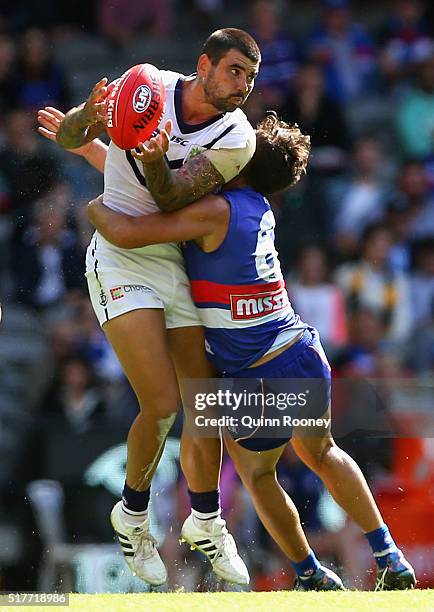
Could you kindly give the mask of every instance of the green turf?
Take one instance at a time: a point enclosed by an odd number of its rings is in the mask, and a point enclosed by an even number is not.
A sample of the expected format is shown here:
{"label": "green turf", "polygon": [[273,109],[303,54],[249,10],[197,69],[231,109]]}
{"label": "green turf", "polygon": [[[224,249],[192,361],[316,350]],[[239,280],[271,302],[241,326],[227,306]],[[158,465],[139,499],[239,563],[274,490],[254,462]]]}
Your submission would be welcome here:
{"label": "green turf", "polygon": [[222,612],[238,611],[255,612],[276,612],[281,611],[300,612],[314,610],[318,612],[338,610],[372,612],[388,610],[403,612],[410,612],[411,610],[434,611],[434,590],[414,590],[414,591],[383,593],[349,591],[342,593],[329,592],[325,593],[280,592],[264,593],[161,593],[120,595],[116,594],[92,595],[71,595],[69,608],[50,607],[45,610],[69,610],[113,612],[133,611],[138,612],[207,612],[211,611]]}

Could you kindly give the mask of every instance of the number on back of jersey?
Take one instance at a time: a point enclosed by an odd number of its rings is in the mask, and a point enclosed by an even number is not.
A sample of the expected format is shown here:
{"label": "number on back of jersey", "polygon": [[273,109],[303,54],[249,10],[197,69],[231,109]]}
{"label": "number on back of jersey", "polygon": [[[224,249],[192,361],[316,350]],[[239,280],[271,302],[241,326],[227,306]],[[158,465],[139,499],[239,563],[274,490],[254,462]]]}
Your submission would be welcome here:
{"label": "number on back of jersey", "polygon": [[257,241],[255,253],[255,261],[258,278],[269,282],[279,280],[283,277],[282,276],[277,252],[274,245],[274,239],[275,219],[272,211],[268,209],[261,218],[260,227],[257,236]]}

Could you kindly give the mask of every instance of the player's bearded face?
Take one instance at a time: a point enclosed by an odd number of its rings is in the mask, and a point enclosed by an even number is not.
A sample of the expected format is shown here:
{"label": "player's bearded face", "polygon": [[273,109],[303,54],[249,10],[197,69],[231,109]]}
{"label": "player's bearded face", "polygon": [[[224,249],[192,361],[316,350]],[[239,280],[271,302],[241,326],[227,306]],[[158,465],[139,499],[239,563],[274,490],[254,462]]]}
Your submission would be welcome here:
{"label": "player's bearded face", "polygon": [[203,83],[203,87],[207,102],[212,105],[220,112],[231,112],[243,105],[251,90],[246,91],[227,84],[219,77],[215,67],[213,65]]}

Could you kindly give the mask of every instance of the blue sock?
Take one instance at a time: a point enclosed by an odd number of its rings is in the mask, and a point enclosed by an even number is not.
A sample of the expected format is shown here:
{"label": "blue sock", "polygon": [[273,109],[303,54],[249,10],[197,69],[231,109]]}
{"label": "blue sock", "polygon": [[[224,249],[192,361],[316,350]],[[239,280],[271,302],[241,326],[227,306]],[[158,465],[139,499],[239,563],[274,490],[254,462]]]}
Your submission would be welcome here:
{"label": "blue sock", "polygon": [[139,491],[135,490],[128,486],[125,481],[122,497],[123,507],[126,512],[130,511],[133,513],[142,513],[146,512],[149,504],[150,496],[150,487],[145,491]]}
{"label": "blue sock", "polygon": [[391,535],[387,525],[383,524],[382,526],[372,531],[364,534],[370,545],[377,563],[380,569],[384,569],[387,565],[388,555],[399,551]]}
{"label": "blue sock", "polygon": [[313,551],[311,550],[308,556],[302,561],[298,563],[291,561],[291,563],[298,577],[307,578],[311,577],[320,566],[320,564]]}
{"label": "blue sock", "polygon": [[202,520],[209,520],[217,517],[220,513],[220,500],[219,489],[201,493],[199,493],[188,490],[190,498],[192,511],[195,517]]}

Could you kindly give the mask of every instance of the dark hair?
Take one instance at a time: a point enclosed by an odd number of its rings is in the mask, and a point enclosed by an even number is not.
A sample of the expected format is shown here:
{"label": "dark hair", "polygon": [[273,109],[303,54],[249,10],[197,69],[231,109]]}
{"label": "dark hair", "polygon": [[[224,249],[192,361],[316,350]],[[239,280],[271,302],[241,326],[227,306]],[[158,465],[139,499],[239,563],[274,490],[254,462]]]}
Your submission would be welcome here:
{"label": "dark hair", "polygon": [[381,233],[386,233],[391,234],[391,230],[389,225],[384,221],[377,221],[379,222],[374,222],[368,225],[363,231],[361,236],[360,243],[364,247],[376,234]]}
{"label": "dark hair", "polygon": [[212,33],[205,42],[200,53],[207,55],[211,61],[213,65],[217,65],[223,57],[231,49],[236,49],[253,62],[259,62],[261,58],[259,47],[251,35],[242,30],[234,28],[223,28]]}
{"label": "dark hair", "polygon": [[420,167],[424,167],[424,164],[419,157],[405,157],[407,158],[403,159],[400,165],[400,169],[399,169],[401,173],[406,171],[409,168],[415,166]]}
{"label": "dark hair", "polygon": [[420,257],[434,252],[434,237],[427,236],[429,237],[421,238],[412,243],[411,248],[411,255],[412,267],[414,268],[417,266],[418,260]]}
{"label": "dark hair", "polygon": [[310,151],[310,137],[302,133],[296,124],[291,125],[281,121],[273,111],[258,123],[256,130],[256,152],[244,171],[245,177],[251,187],[262,194],[267,195],[281,191],[296,184],[303,173],[305,173]]}

